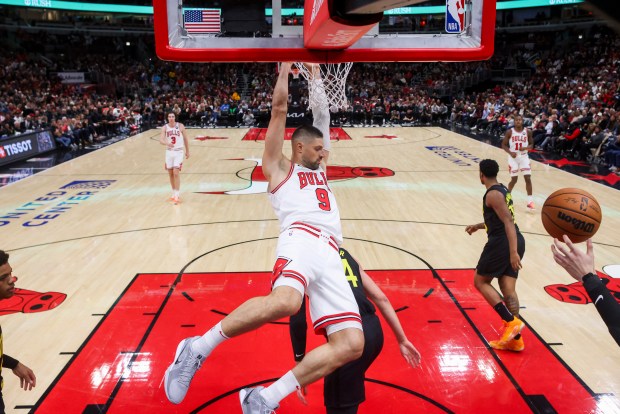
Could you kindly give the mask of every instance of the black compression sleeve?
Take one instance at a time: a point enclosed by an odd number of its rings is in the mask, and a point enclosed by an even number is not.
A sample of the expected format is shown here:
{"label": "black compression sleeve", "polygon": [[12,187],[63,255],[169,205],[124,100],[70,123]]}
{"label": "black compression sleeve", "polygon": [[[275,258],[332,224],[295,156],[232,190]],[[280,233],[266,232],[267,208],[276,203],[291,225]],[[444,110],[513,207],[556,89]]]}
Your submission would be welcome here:
{"label": "black compression sleeve", "polygon": [[616,342],[620,345],[620,304],[612,295],[601,279],[597,276],[593,274],[589,274],[583,277],[583,281],[584,287],[609,330],[610,333]]}
{"label": "black compression sleeve", "polygon": [[307,326],[306,313],[306,298],[304,297],[300,309],[297,313],[291,316],[289,320],[289,325],[290,335],[294,356],[295,361],[300,362],[305,355],[306,347]]}
{"label": "black compression sleeve", "polygon": [[2,357],[2,367],[12,369],[16,368],[19,362],[19,361],[13,358],[6,354],[5,353]]}

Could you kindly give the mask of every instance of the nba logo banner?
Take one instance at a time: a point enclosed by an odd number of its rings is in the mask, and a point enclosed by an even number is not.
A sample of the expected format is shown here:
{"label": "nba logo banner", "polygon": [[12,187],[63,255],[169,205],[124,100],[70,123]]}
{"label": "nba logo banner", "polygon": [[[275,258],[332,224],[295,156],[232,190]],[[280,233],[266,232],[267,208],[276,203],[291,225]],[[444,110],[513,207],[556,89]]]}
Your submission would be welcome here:
{"label": "nba logo banner", "polygon": [[466,0],[446,0],[445,29],[447,33],[460,33],[464,31],[464,15],[465,17],[464,2]]}

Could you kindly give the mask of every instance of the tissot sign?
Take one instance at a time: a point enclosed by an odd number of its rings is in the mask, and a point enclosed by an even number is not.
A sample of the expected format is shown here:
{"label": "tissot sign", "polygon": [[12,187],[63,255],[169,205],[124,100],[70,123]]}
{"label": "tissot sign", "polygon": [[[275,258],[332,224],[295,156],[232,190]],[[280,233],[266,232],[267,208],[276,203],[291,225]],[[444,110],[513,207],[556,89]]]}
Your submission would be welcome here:
{"label": "tissot sign", "polygon": [[55,143],[49,131],[41,131],[39,132],[19,135],[6,139],[0,140],[0,166],[37,155],[38,154],[55,149]]}

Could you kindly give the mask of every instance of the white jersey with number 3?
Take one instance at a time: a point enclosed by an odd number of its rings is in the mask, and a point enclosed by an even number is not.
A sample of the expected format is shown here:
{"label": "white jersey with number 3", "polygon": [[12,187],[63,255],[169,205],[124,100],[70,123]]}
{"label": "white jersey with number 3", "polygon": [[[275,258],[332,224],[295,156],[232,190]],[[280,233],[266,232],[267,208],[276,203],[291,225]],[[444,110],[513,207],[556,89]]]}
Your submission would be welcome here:
{"label": "white jersey with number 3", "polygon": [[509,140],[509,149],[511,152],[515,152],[519,155],[524,155],[528,153],[527,148],[529,144],[528,139],[528,135],[527,131],[524,127],[521,132],[517,132],[513,127],[511,130],[511,136]]}
{"label": "white jersey with number 3", "polygon": [[270,192],[269,197],[280,224],[280,230],[284,231],[292,224],[296,222],[302,222],[316,227],[328,233],[336,239],[339,246],[342,242],[342,232],[339,211],[335,197],[328,185],[326,173],[321,167],[315,170],[293,163],[286,179]]}
{"label": "white jersey with number 3", "polygon": [[169,143],[170,143],[174,146],[170,150],[178,151],[184,149],[184,142],[182,134],[178,123],[174,123],[176,124],[172,127],[167,124],[164,126],[166,137]]}

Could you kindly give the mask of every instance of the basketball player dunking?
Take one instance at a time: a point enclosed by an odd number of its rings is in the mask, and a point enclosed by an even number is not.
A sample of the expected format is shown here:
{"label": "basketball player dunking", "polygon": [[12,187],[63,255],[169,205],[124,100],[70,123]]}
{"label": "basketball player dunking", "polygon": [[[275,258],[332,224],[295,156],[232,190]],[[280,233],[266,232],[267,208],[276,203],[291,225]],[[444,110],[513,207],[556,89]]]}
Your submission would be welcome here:
{"label": "basketball player dunking", "polygon": [[526,191],[528,196],[527,207],[530,210],[534,210],[535,206],[533,201],[531,175],[531,165],[528,153],[534,146],[531,130],[525,128],[523,124],[523,117],[520,115],[515,115],[514,127],[506,131],[502,144],[502,148],[509,154],[508,160],[509,172],[511,179],[508,185],[508,190],[511,192],[518,179],[519,172],[523,173],[526,184]]}
{"label": "basketball player dunking", "polygon": [[[499,340],[488,342],[492,348],[503,350],[520,351],[524,349],[524,344],[520,333],[525,324],[518,318],[519,312],[519,303],[516,291],[516,283],[521,262],[525,249],[525,241],[515,222],[514,211],[511,194],[506,187],[497,181],[499,166],[495,160],[485,159],[480,162],[480,180],[487,190],[483,198],[483,214],[484,222],[473,225],[468,225],[465,230],[470,235],[478,230],[486,229],[488,238],[476,268],[474,279],[475,286],[503,320],[504,330]],[[494,278],[498,278],[498,283],[504,299],[505,304],[499,294],[491,284]]]}
{"label": "basketball player dunking", "polygon": [[[363,351],[364,339],[358,307],[342,271],[342,265],[338,250],[342,240],[340,217],[335,198],[328,184],[325,171],[329,148],[329,111],[327,102],[319,107],[313,107],[314,126],[301,126],[292,134],[292,155],[290,159],[283,154],[286,117],[288,108],[288,85],[291,63],[282,63],[273,94],[271,119],[267,131],[262,161],[263,171],[269,183],[269,197],[281,226],[272,278],[272,292],[267,296],[252,298],[234,310],[204,335],[183,340],[177,348],[174,361],[166,371],[164,383],[167,397],[172,403],[180,403],[187,393],[190,381],[203,362],[220,343],[227,339],[256,329],[264,324],[297,313],[305,293],[310,297],[310,311],[315,332],[328,335],[329,342],[310,351],[301,362],[268,387],[247,388],[240,391],[240,401],[244,414],[266,413],[276,409],[283,398],[297,390],[325,376],[344,364],[360,357]],[[312,82],[310,87],[322,87],[321,79]]]}
{"label": "basketball player dunking", "polygon": [[182,168],[183,161],[183,157],[189,158],[189,145],[184,125],[176,121],[175,114],[171,112],[167,114],[168,123],[163,126],[160,139],[160,143],[166,146],[165,167],[169,174],[170,183],[172,188],[172,194],[169,200],[176,204],[180,203],[180,172]]}

